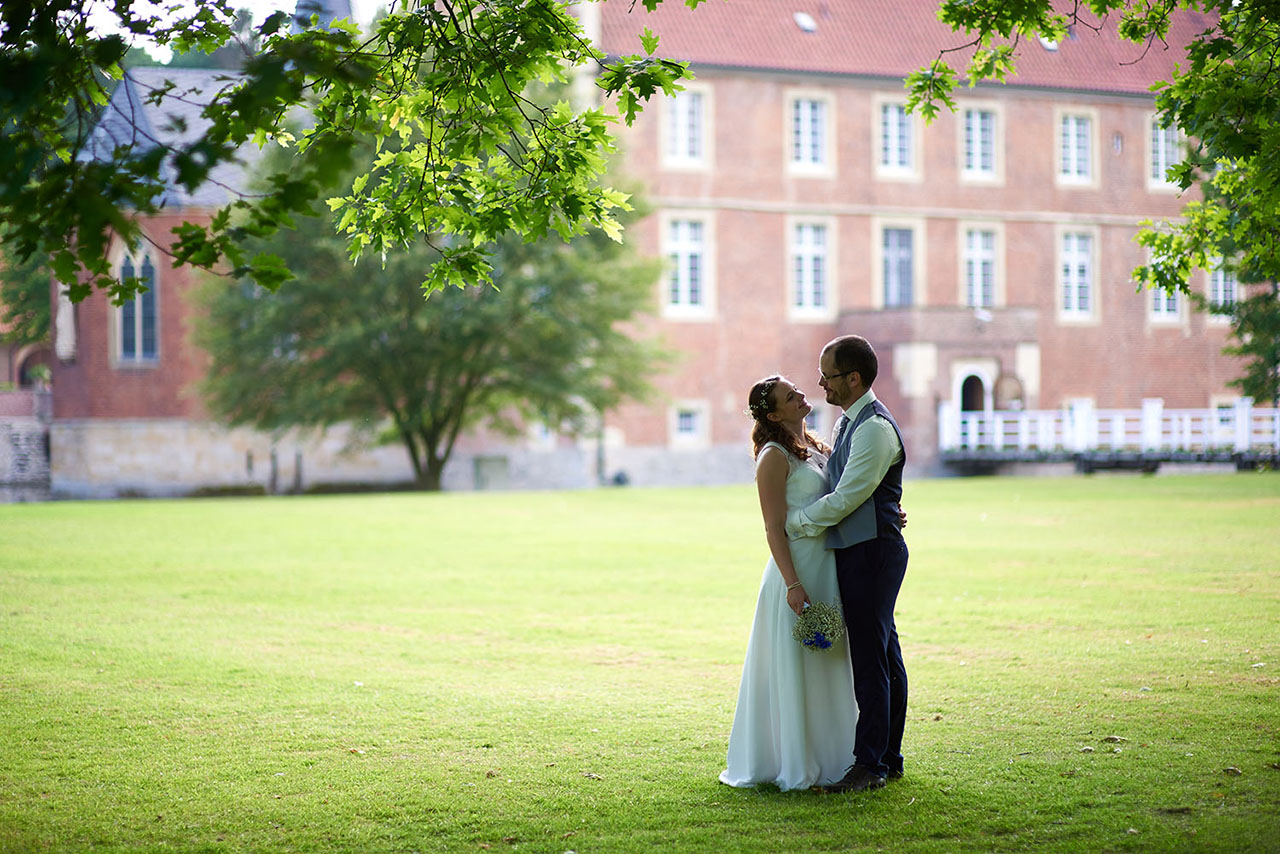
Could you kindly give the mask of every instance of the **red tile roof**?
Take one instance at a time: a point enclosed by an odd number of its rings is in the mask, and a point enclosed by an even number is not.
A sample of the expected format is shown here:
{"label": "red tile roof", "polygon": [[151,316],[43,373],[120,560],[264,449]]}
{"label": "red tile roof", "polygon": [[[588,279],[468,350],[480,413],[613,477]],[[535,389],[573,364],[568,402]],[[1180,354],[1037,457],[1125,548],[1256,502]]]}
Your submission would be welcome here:
{"label": "red tile roof", "polygon": [[[604,0],[601,11],[601,44],[609,55],[643,54],[638,35],[646,26],[662,37],[657,54],[699,65],[899,78],[935,59],[941,49],[958,47],[970,39],[937,21],[938,0],[708,0],[692,11],[680,0],[665,0],[652,14],[645,11],[639,0]],[[1118,16],[1114,15],[1096,30],[1082,24],[1052,52],[1035,39],[1023,39],[1017,50],[1018,75],[1008,85],[1124,93],[1146,93],[1153,82],[1166,79],[1185,56],[1184,46],[1197,34],[1212,26],[1212,16],[1179,10],[1174,15],[1166,45],[1156,41],[1150,48],[1122,40],[1116,32]],[[948,54],[949,62],[961,72],[971,50]],[[811,33],[801,29],[795,13],[806,13],[817,26]],[[1097,22],[1082,5],[1082,21]]]}

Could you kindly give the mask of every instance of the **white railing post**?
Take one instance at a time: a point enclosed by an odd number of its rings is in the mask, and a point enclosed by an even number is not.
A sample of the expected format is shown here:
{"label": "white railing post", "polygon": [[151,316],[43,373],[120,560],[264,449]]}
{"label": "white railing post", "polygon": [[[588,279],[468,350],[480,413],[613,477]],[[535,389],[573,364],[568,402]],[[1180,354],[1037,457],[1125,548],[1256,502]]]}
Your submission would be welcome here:
{"label": "white railing post", "polygon": [[1092,401],[1085,400],[1074,403],[1069,412],[1070,438],[1067,444],[1070,449],[1078,452],[1092,449],[1097,447],[1097,424]]}
{"label": "white railing post", "polygon": [[1124,445],[1125,419],[1122,412],[1117,411],[1112,414],[1110,421],[1110,441],[1109,445],[1111,450],[1118,450],[1122,449]]}
{"label": "white railing post", "polygon": [[1214,456],[1229,446],[1236,453],[1271,450],[1280,453],[1280,409],[1256,407],[1250,398],[1239,398],[1230,409],[1166,409],[1162,398],[1143,399],[1141,410],[1097,410],[1090,400],[1079,400],[1059,410],[960,411],[957,401],[938,402],[938,447],[944,452],[985,450],[1030,452],[1034,448],[1043,453],[1058,451],[1080,453],[1098,449],[1120,452],[1137,446],[1144,454],[1172,453]]}
{"label": "white railing post", "polygon": [[1036,413],[1036,443],[1039,450],[1044,452],[1053,450],[1056,446],[1054,435],[1054,421],[1055,413],[1051,411],[1041,411]]}
{"label": "white railing post", "polygon": [[959,441],[959,426],[955,422],[955,406],[949,401],[939,401],[938,406],[938,451],[954,451]]}
{"label": "white railing post", "polygon": [[1249,397],[1243,397],[1235,400],[1233,416],[1233,449],[1237,452],[1245,452],[1249,450],[1251,445],[1252,411],[1253,400]]}
{"label": "white railing post", "polygon": [[1163,444],[1162,430],[1163,410],[1163,399],[1146,398],[1142,402],[1141,446],[1143,451],[1152,451],[1159,450]]}

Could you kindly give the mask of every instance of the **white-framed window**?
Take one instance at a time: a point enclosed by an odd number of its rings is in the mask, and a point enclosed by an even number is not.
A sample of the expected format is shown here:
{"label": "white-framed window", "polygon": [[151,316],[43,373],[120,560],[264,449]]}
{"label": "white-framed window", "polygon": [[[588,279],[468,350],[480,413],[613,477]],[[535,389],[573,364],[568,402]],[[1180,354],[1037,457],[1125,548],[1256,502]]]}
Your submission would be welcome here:
{"label": "white-framed window", "polygon": [[877,178],[891,180],[920,180],[918,147],[920,134],[916,122],[916,117],[907,113],[905,100],[881,96],[873,99],[873,133],[875,137],[872,148],[874,160],[874,172]]}
{"label": "white-framed window", "polygon": [[712,231],[713,220],[707,212],[668,212],[659,219],[662,232],[662,251],[667,261],[667,269],[662,285],[663,316],[671,318],[705,319],[714,313],[714,261]]}
{"label": "white-framed window", "polygon": [[1059,318],[1070,321],[1093,320],[1097,318],[1096,291],[1096,254],[1097,236],[1095,230],[1080,228],[1065,228],[1060,230],[1058,237],[1058,288],[1057,305]]}
{"label": "white-framed window", "polygon": [[[1212,264],[1207,276],[1207,294],[1211,306],[1226,308],[1233,306],[1240,297],[1240,291],[1236,274],[1227,268],[1219,258]],[[1227,325],[1231,323],[1231,316],[1209,312],[1207,316],[1207,323],[1214,325]]]}
{"label": "white-framed window", "polygon": [[989,104],[973,104],[961,107],[959,115],[959,131],[960,171],[962,180],[989,183],[1002,180],[1002,140],[1001,113],[997,106]]}
{"label": "white-framed window", "polygon": [[996,305],[996,297],[999,235],[994,228],[987,226],[968,226],[962,230],[962,279],[964,291],[964,305],[977,308],[989,308]]}
{"label": "white-framed window", "polygon": [[710,164],[710,145],[713,138],[710,125],[711,89],[704,85],[686,84],[687,88],[666,99],[663,115],[663,165],[672,168],[704,168]]}
{"label": "white-framed window", "polygon": [[1146,147],[1148,169],[1147,180],[1148,189],[1162,191],[1175,191],[1179,189],[1176,184],[1168,180],[1167,175],[1168,168],[1182,161],[1183,139],[1177,127],[1163,127],[1161,118],[1155,114],[1148,114],[1148,139]]}
{"label": "white-framed window", "polygon": [[1095,169],[1094,164],[1096,148],[1095,131],[1097,124],[1094,113],[1088,110],[1072,110],[1057,112],[1057,182],[1061,185],[1073,186],[1092,185],[1095,180]]}
{"label": "white-framed window", "polygon": [[116,363],[122,365],[145,365],[158,363],[159,354],[158,284],[156,270],[149,251],[137,251],[125,250],[121,256],[118,267],[120,281],[136,277],[141,281],[145,289],[113,310],[114,324],[114,354]]}
{"label": "white-framed window", "polygon": [[1171,322],[1181,320],[1180,306],[1181,302],[1180,295],[1177,291],[1169,291],[1157,287],[1149,289],[1150,297],[1150,312],[1152,320],[1156,322]]}
{"label": "white-framed window", "polygon": [[830,175],[834,173],[834,148],[832,139],[834,124],[834,102],[828,93],[796,90],[788,93],[787,102],[788,113],[786,127],[789,172],[800,175]]}
{"label": "white-framed window", "polygon": [[920,217],[871,217],[871,251],[869,260],[870,304],[873,309],[901,307],[919,307],[925,305],[926,285],[925,277],[927,265],[923,262],[927,220]]}
{"label": "white-framed window", "polygon": [[788,268],[789,295],[788,315],[795,319],[831,320],[835,315],[836,301],[834,274],[834,257],[836,245],[833,223],[826,219],[788,218]]}
{"label": "white-framed window", "polygon": [[1212,306],[1225,308],[1234,306],[1238,296],[1238,285],[1235,273],[1225,268],[1224,264],[1220,260],[1213,268],[1209,274],[1209,301]]}
{"label": "white-framed window", "polygon": [[706,400],[684,400],[673,403],[668,412],[668,428],[669,446],[676,448],[704,448],[710,445],[710,406]]}
{"label": "white-framed window", "polygon": [[914,228],[898,226],[886,226],[881,229],[880,241],[882,266],[883,307],[908,307],[914,304],[915,263]]}

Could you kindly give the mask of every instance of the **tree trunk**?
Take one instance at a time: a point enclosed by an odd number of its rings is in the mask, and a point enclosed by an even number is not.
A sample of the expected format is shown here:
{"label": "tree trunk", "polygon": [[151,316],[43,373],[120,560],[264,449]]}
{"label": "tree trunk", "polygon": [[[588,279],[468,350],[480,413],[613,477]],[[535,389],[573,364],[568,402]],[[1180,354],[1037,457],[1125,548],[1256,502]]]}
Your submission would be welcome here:
{"label": "tree trunk", "polygon": [[430,465],[419,472],[415,478],[415,485],[417,489],[425,491],[441,491],[441,472],[435,467]]}
{"label": "tree trunk", "polygon": [[446,459],[435,452],[433,448],[428,447],[423,452],[423,465],[416,474],[416,485],[418,489],[429,491],[440,491],[442,475]]}

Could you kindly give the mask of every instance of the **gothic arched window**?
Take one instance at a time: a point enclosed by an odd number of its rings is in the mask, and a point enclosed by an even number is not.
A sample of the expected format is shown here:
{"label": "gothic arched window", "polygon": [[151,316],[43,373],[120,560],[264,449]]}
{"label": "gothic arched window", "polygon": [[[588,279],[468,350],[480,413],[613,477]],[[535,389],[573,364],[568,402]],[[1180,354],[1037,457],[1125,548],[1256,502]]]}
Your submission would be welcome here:
{"label": "gothic arched window", "polygon": [[118,324],[118,344],[117,357],[120,362],[155,362],[158,357],[158,324],[156,290],[157,284],[156,270],[149,255],[142,255],[139,268],[133,255],[127,253],[122,260],[120,268],[121,281],[137,276],[145,289],[121,305],[117,310]]}

